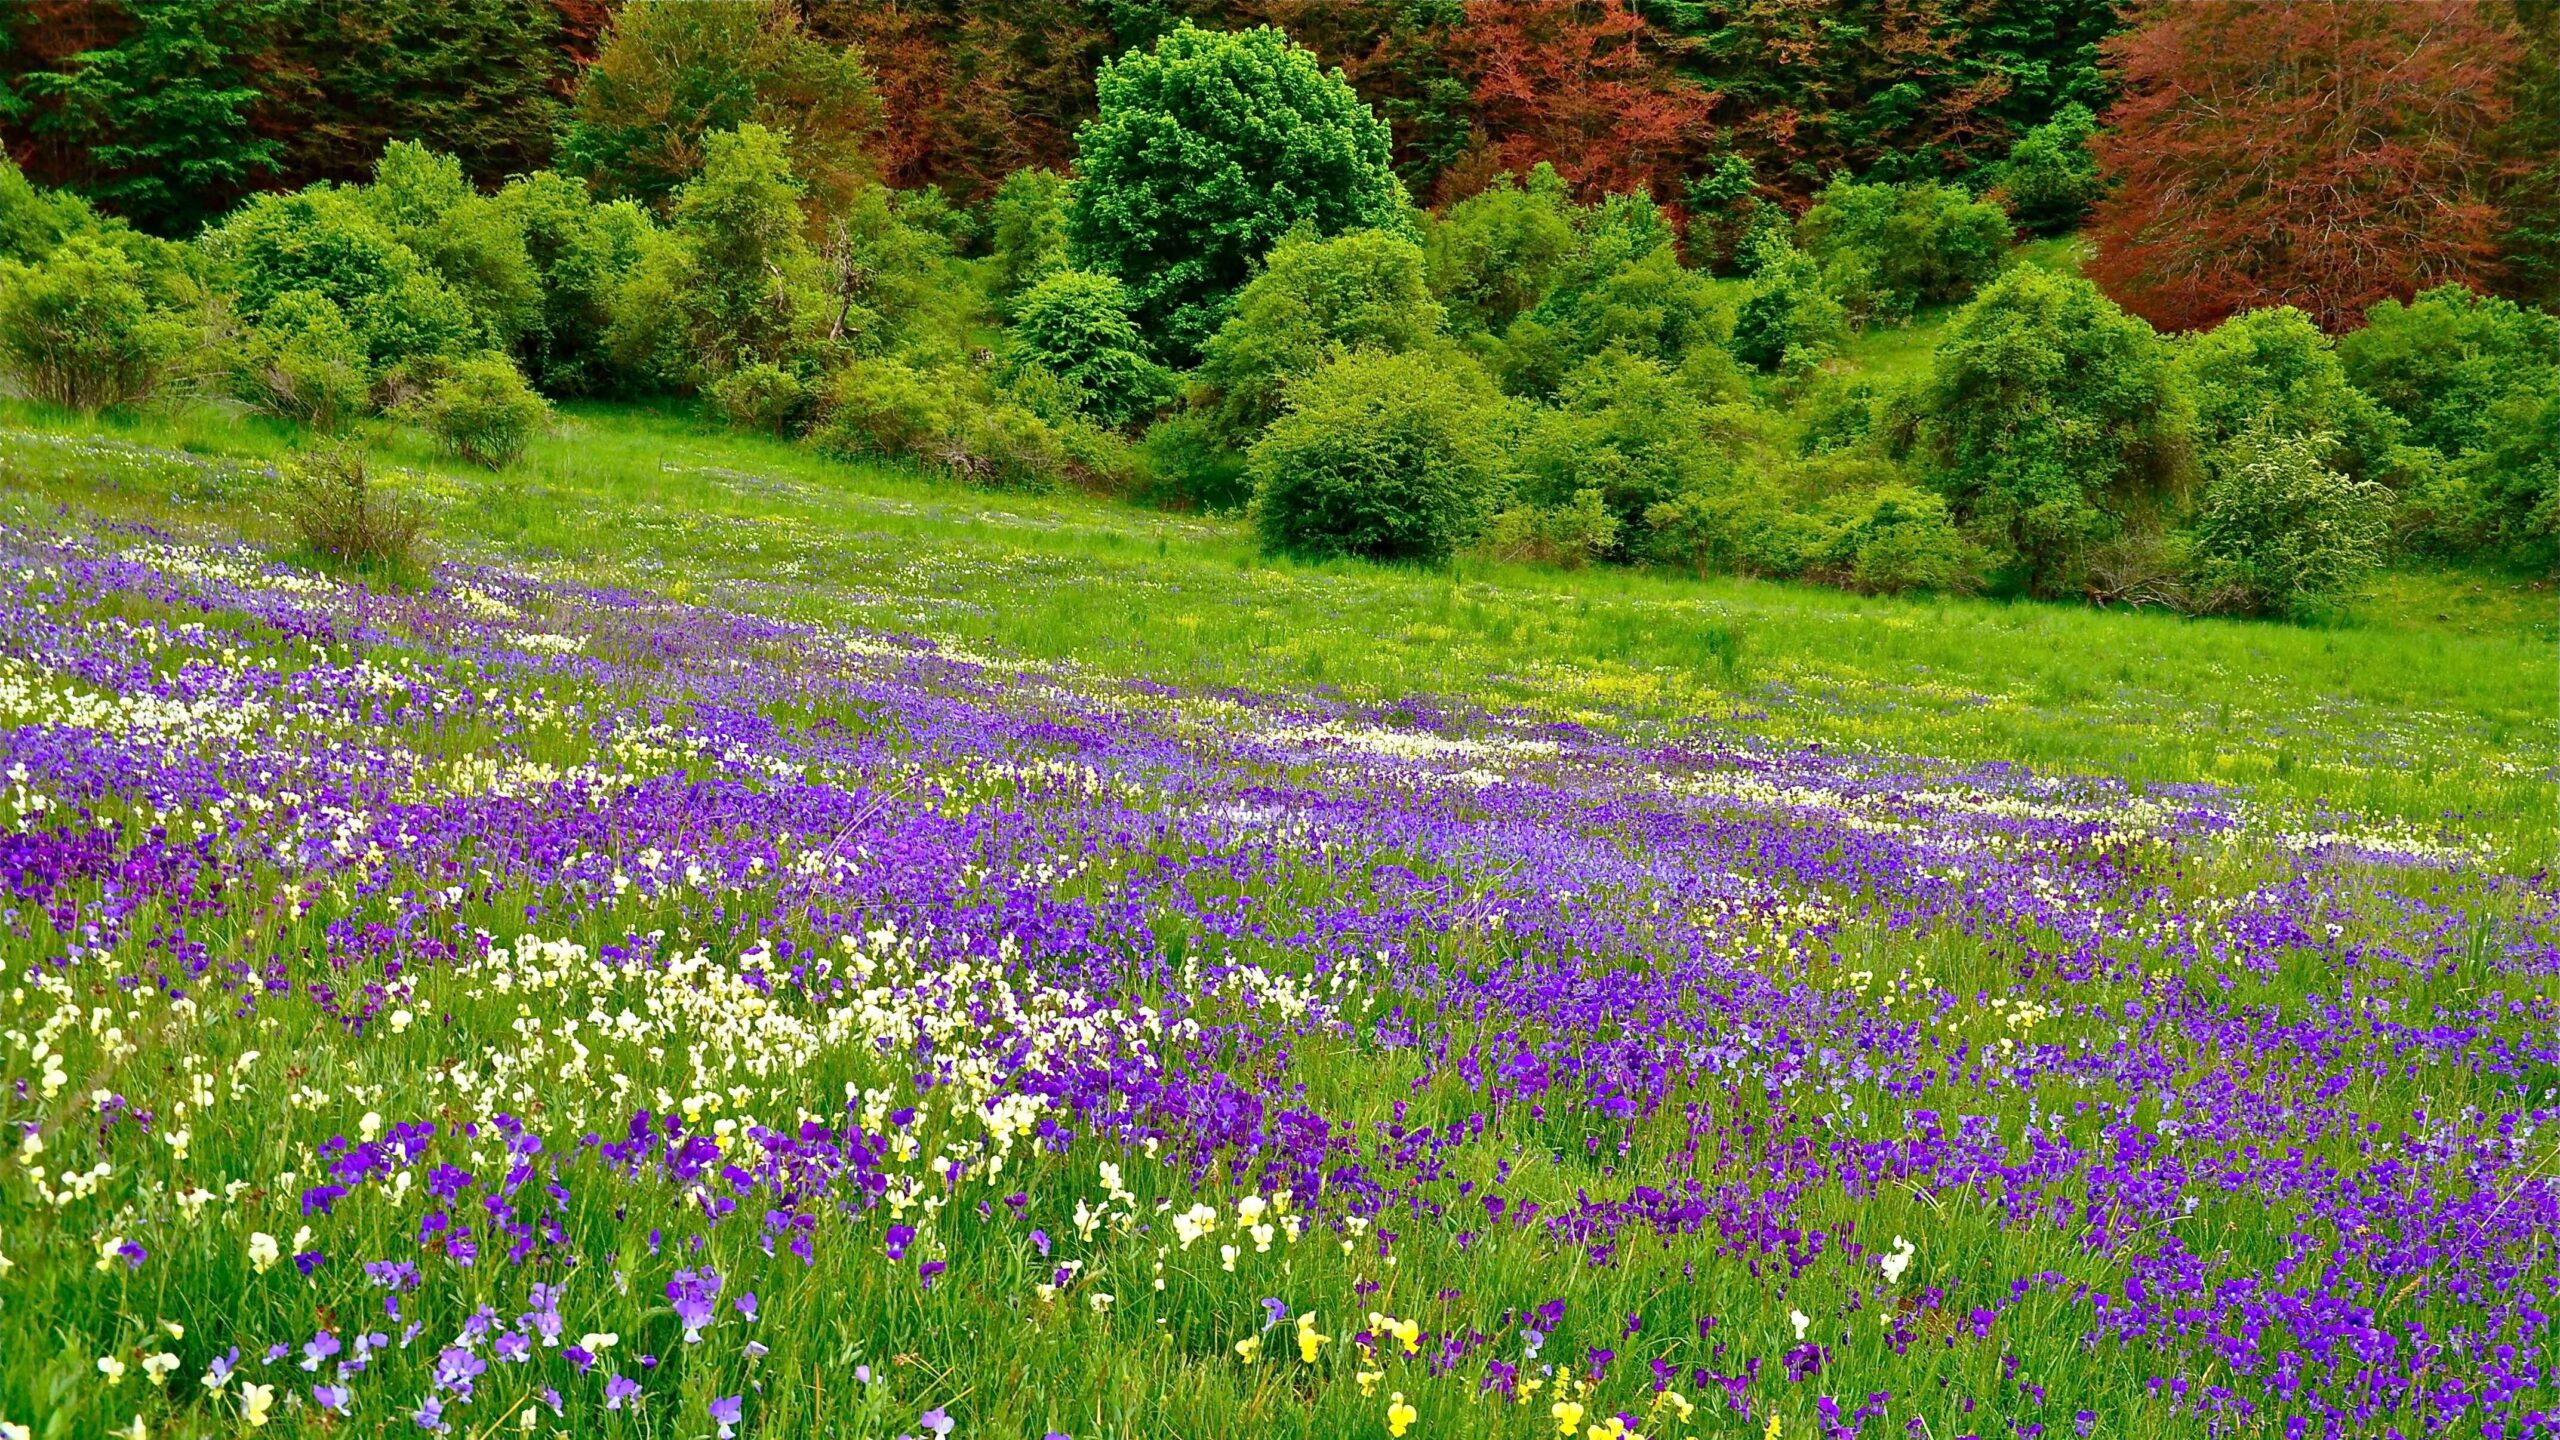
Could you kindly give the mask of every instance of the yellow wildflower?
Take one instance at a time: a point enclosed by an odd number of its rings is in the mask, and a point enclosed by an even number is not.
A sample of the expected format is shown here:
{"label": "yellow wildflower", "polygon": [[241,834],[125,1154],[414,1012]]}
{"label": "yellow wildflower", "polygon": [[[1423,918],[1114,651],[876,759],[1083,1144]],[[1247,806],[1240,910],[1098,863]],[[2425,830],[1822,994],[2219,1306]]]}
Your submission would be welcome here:
{"label": "yellow wildflower", "polygon": [[1332,1338],[1317,1332],[1315,1328],[1315,1318],[1311,1312],[1301,1312],[1297,1317],[1297,1342],[1303,1363],[1312,1364],[1317,1360],[1319,1349]]}
{"label": "yellow wildflower", "polygon": [[1357,1372],[1356,1379],[1364,1397],[1373,1396],[1376,1385],[1383,1379],[1383,1371],[1369,1370]]}
{"label": "yellow wildflower", "polygon": [[1386,1416],[1390,1437],[1402,1437],[1417,1417],[1417,1411],[1406,1401],[1402,1392],[1394,1392]]}
{"label": "yellow wildflower", "polygon": [[1580,1423],[1585,1412],[1584,1406],[1577,1402],[1560,1400],[1549,1407],[1551,1415],[1557,1422],[1558,1434],[1570,1437]]}
{"label": "yellow wildflower", "polygon": [[1259,1336],[1252,1336],[1238,1342],[1233,1347],[1244,1364],[1251,1365],[1258,1361],[1261,1348],[1261,1340]]}

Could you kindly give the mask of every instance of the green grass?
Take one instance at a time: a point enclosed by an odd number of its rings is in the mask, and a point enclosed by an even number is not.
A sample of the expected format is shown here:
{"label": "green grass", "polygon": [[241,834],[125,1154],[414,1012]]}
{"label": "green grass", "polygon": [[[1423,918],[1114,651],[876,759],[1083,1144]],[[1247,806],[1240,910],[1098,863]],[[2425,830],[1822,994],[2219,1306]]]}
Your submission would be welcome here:
{"label": "green grass", "polygon": [[[2109,611],[2049,603],[1864,597],[1808,586],[1616,569],[1570,572],[1465,562],[1441,571],[1267,560],[1242,525],[1078,495],[977,492],[895,469],[834,463],[782,442],[724,432],[677,408],[571,406],[518,467],[499,475],[444,461],[413,432],[382,424],[367,432],[380,462],[435,510],[442,555],[862,624],[1178,683],[1324,691],[1364,701],[1435,695],[1610,727],[1731,726],[1769,739],[2016,762],[2146,780],[2242,783],[2275,803],[2340,805],[2425,822],[2452,812],[2521,861],[2549,858],[2560,632],[2549,582],[2495,573],[2406,571],[2383,575],[2346,615],[2316,627]],[[0,458],[19,496],[286,539],[252,475],[213,485],[185,470],[79,456],[80,420],[19,406],[0,411]],[[102,440],[262,465],[290,451],[290,431],[207,407],[97,424]]]}

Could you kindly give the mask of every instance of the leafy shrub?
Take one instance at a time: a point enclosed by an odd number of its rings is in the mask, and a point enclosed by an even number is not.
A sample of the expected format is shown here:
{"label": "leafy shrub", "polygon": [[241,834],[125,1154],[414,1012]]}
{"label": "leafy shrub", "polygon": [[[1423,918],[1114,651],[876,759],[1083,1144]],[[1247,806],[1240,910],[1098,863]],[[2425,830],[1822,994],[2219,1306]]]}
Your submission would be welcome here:
{"label": "leafy shrub", "polygon": [[2353,480],[2327,467],[2327,436],[2292,433],[2264,422],[2233,442],[2239,453],[2215,467],[2193,525],[2193,585],[2198,608],[2298,617],[2317,612],[2336,601],[2381,562],[2389,528],[2390,495],[2378,485]]}
{"label": "leafy shrub", "polygon": [[1049,422],[1015,399],[991,391],[973,376],[950,367],[920,368],[897,359],[873,357],[853,360],[837,369],[809,443],[836,458],[875,458],[913,462],[979,485],[1037,488],[1065,480],[1095,488],[1125,488],[1134,473],[1123,444],[1089,425]]}
{"label": "leafy shrub", "polygon": [[493,200],[520,235],[541,296],[540,313],[518,340],[517,353],[529,377],[547,393],[564,396],[610,393],[626,379],[613,363],[606,344],[618,290],[662,239],[648,213],[629,200],[597,204],[584,182],[545,170],[511,180]]}
{"label": "leafy shrub", "polygon": [[1067,186],[1065,178],[1052,170],[1026,167],[1007,174],[988,205],[993,266],[992,292],[999,301],[1010,301],[1066,264],[1065,214]]}
{"label": "leafy shrub", "polygon": [[361,446],[335,445],[307,451],[279,465],[284,514],[306,547],[318,554],[363,570],[413,571],[418,562],[418,543],[427,528],[426,516],[420,508],[386,492],[372,478]]}
{"label": "leafy shrub", "polygon": [[2322,433],[2335,437],[2349,473],[2371,478],[2387,467],[2400,429],[2397,420],[2351,383],[2330,339],[2301,311],[2288,306],[2243,312],[2178,344],[2176,367],[2196,413],[2196,445],[2209,459],[2261,422],[2290,434]]}
{"label": "leafy shrub", "polygon": [[415,142],[393,141],[378,159],[373,183],[353,193],[391,235],[459,296],[493,343],[508,347],[541,320],[544,300],[539,277],[527,250],[523,229],[512,211],[473,190],[456,158],[434,152]]}
{"label": "leafy shrub", "polygon": [[1240,511],[1251,500],[1252,490],[1244,455],[1225,444],[1211,417],[1203,412],[1185,411],[1162,418],[1149,428],[1138,447],[1137,461],[1146,475],[1145,497],[1176,508],[1221,513]]}
{"label": "leafy shrub", "polygon": [[232,294],[240,314],[254,323],[280,295],[294,291],[314,291],[351,313],[357,300],[386,292],[418,272],[421,267],[415,254],[393,237],[378,217],[347,192],[319,185],[298,192],[258,195],[247,201],[202,237],[221,284]]}
{"label": "leafy shrub", "polygon": [[1815,569],[1832,582],[1870,593],[1963,593],[1978,586],[1980,553],[1958,530],[1943,497],[1901,484],[1833,498],[1819,512],[1823,533]]}
{"label": "leafy shrub", "polygon": [[85,201],[74,193],[44,189],[31,183],[14,160],[0,153],[0,259],[30,262],[43,260],[70,235],[93,227],[99,222]]}
{"label": "leafy shrub", "polygon": [[2512,396],[2546,391],[2560,372],[2560,318],[2449,283],[2421,293],[2406,304],[2387,299],[2368,311],[2365,326],[2342,337],[2336,348],[2349,380],[2407,424],[2410,438],[2451,460],[2494,441],[2493,418]]}
{"label": "leafy shrub", "polygon": [[85,412],[136,402],[149,396],[185,350],[191,335],[185,322],[154,308],[144,290],[141,268],[119,248],[86,234],[73,234],[35,266],[0,259],[0,365],[31,398]]}
{"label": "leafy shrub", "polygon": [[1521,497],[1533,506],[1560,507],[1576,504],[1583,493],[1596,494],[1614,522],[1613,534],[1629,540],[1641,531],[1648,509],[1679,494],[1708,487],[1731,465],[1712,442],[1705,398],[1657,360],[1613,348],[1584,365],[1561,387],[1555,408],[1539,410],[1526,429],[1518,459]]}
{"label": "leafy shrub", "polygon": [[1823,265],[1849,257],[1873,267],[1879,286],[1893,297],[1895,309],[1965,299],[2000,270],[2013,233],[2009,217],[1998,204],[1974,199],[1958,187],[1932,183],[1866,184],[1841,178],[1827,185],[1798,223],[1801,247]]}
{"label": "leafy shrub", "polygon": [[1078,130],[1078,171],[1066,217],[1071,258],[1077,265],[1115,275],[1130,286],[1143,327],[1170,361],[1190,360],[1223,320],[1228,301],[1279,238],[1303,222],[1323,236],[1363,227],[1408,230],[1407,201],[1391,166],[1391,133],[1343,80],[1273,26],[1230,32],[1197,29],[1186,21],[1145,51],[1105,63],[1096,81],[1097,113]]}
{"label": "leafy shrub", "polygon": [[518,459],[531,440],[548,423],[549,407],[507,360],[490,354],[462,359],[408,408],[411,417],[434,437],[441,448],[452,456],[496,470]]}
{"label": "leafy shrub", "polygon": [[445,363],[482,350],[490,337],[466,301],[434,275],[422,271],[405,276],[383,290],[359,296],[345,308],[378,374],[405,365],[431,373]]}
{"label": "leafy shrub", "polygon": [[1445,312],[1428,290],[1422,249],[1401,235],[1361,229],[1321,240],[1308,230],[1295,230],[1274,247],[1263,270],[1239,294],[1232,314],[1205,346],[1197,377],[1221,438],[1236,449],[1246,448],[1283,409],[1285,392],[1339,348],[1397,352],[1419,348],[1439,332]]}
{"label": "leafy shrub", "polygon": [[1153,412],[1169,398],[1171,375],[1147,355],[1145,343],[1131,317],[1129,292],[1117,278],[1088,271],[1058,270],[1021,295],[1011,336],[1011,359],[1016,366],[1041,368],[1074,388],[1082,399],[1076,408],[1100,424],[1123,428]]}
{"label": "leafy shrub", "polygon": [[231,388],[239,399],[265,412],[324,431],[337,430],[366,411],[371,387],[370,363],[363,344],[339,307],[326,296],[310,289],[284,293],[268,306],[264,317],[233,341],[229,357]]}
{"label": "leafy shrub", "polygon": [[2184,480],[2192,420],[2173,378],[2167,348],[2144,322],[2122,311],[2085,281],[2023,266],[2000,276],[1954,318],[1935,350],[1930,380],[1917,397],[1921,447],[1961,520],[2011,558],[2028,588],[2049,595],[2071,587],[2082,547],[2105,539]]}
{"label": "leafy shrub", "polygon": [[1561,287],[1513,327],[1505,338],[1504,381],[1513,394],[1547,395],[1587,359],[1613,348],[1676,367],[1695,350],[1715,346],[1734,330],[1734,318],[1709,280],[1682,266],[1666,241],[1584,283]]}
{"label": "leafy shrub", "polygon": [[1570,570],[1606,557],[1616,549],[1621,525],[1601,490],[1588,488],[1575,492],[1565,503],[1549,506],[1515,504],[1500,511],[1490,523],[1479,546],[1485,553],[1500,560],[1553,564]]}
{"label": "leafy shrub", "polygon": [[1864,448],[1879,437],[1881,430],[1877,413],[1884,399],[1873,382],[1858,376],[1828,379],[1811,387],[1804,395],[1801,407],[1802,428],[1798,448],[1805,455],[1825,455]]}
{"label": "leafy shrub", "polygon": [[1753,279],[1734,319],[1731,347],[1735,359],[1757,368],[1792,374],[1807,372],[1835,353],[1848,337],[1848,317],[1844,306],[1831,291],[1819,261],[1794,248],[1775,232],[1763,235],[1753,246]]}
{"label": "leafy shrub", "polygon": [[1761,199],[1752,163],[1744,156],[1729,153],[1718,157],[1688,182],[1684,196],[1689,217],[1687,235],[1691,256],[1701,269],[1720,275],[1735,268],[1745,244],[1774,208]]}
{"label": "leafy shrub", "polygon": [[1717,572],[1789,578],[1802,573],[1812,558],[1824,552],[1824,538],[1819,520],[1801,506],[1765,472],[1755,467],[1737,467],[1701,487],[1689,489],[1649,507],[1644,517],[1646,550],[1655,560],[1689,567],[1701,576]]}
{"label": "leafy shrub", "polygon": [[712,383],[708,393],[714,406],[730,424],[742,429],[779,434],[791,428],[807,409],[810,397],[807,387],[791,372],[767,362],[757,362],[729,373]]}
{"label": "leafy shrub", "polygon": [[1418,355],[1355,351],[1329,361],[1291,391],[1290,410],[1271,425],[1250,453],[1254,521],[1267,550],[1316,558],[1349,555],[1378,559],[1436,562],[1473,539],[1497,500],[1505,477],[1498,434],[1501,400],[1479,371]]}
{"label": "leafy shrub", "polygon": [[1426,271],[1432,293],[1446,306],[1449,327],[1456,333],[1500,332],[1546,297],[1581,246],[1573,207],[1552,167],[1542,164],[1525,189],[1506,172],[1490,187],[1457,203],[1428,228],[1425,244]]}
{"label": "leafy shrub", "polygon": [[2005,160],[1990,168],[1990,198],[2003,204],[2020,226],[2039,236],[2063,233],[2080,224],[2103,191],[2104,182],[2090,143],[2097,130],[2097,120],[2086,105],[2071,101],[2057,110],[2050,121],[2030,129],[2015,142]]}

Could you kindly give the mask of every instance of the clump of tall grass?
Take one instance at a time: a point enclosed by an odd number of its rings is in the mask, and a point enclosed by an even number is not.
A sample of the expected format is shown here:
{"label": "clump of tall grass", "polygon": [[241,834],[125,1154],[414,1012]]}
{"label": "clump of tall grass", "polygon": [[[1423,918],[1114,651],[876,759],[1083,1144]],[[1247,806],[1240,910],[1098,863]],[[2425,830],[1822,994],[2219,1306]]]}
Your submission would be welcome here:
{"label": "clump of tall grass", "polygon": [[307,550],[359,570],[399,572],[417,569],[420,563],[420,543],[429,524],[425,512],[414,503],[388,492],[372,475],[363,448],[350,444],[330,444],[305,450],[284,460],[279,466],[283,512]]}

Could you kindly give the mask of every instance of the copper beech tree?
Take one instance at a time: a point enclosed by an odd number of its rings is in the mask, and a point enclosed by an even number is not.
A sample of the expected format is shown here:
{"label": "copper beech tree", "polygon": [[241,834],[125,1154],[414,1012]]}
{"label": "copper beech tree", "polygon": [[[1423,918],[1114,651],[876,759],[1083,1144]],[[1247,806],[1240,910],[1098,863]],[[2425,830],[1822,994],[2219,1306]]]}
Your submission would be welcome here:
{"label": "copper beech tree", "polygon": [[2503,68],[2512,63],[2507,7],[2454,1],[2223,3],[2152,3],[2106,48],[2122,90],[2096,146],[2111,187],[2091,225],[2098,252],[2088,271],[2117,301],[2164,329],[2207,327],[2245,308],[2295,304],[2332,332],[2353,325],[2372,303],[2448,281],[2485,282],[2497,269],[2499,135],[2507,117]]}

